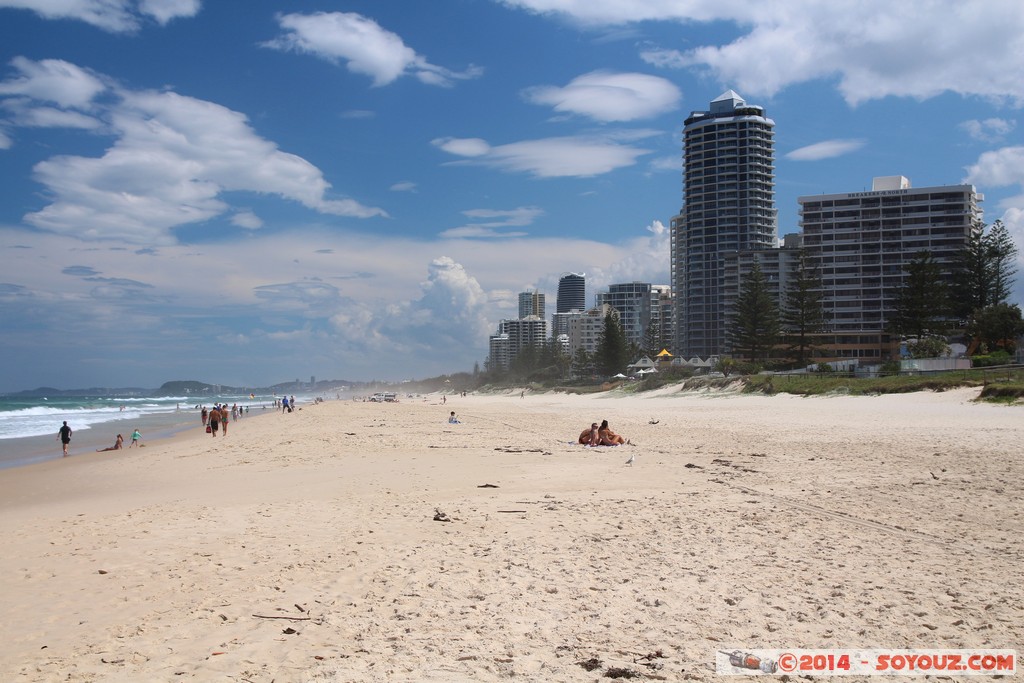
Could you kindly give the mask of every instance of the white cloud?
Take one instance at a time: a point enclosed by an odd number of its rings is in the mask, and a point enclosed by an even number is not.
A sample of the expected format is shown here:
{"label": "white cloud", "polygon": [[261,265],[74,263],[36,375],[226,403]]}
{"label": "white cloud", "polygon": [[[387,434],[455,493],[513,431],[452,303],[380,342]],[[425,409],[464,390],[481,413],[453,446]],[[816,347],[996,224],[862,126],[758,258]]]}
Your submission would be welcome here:
{"label": "white cloud", "polygon": [[233,225],[247,229],[254,230],[263,227],[263,221],[252,211],[245,210],[234,213],[230,220]]}
{"label": "white cloud", "polygon": [[972,139],[985,142],[991,142],[1001,140],[1004,136],[1013,131],[1016,125],[1016,121],[997,118],[990,118],[982,121],[978,120],[969,120],[961,123],[960,127],[965,130]]}
{"label": "white cloud", "polygon": [[[475,140],[472,145],[466,145],[472,153],[472,159],[456,163],[473,163],[494,167],[504,171],[527,173],[539,178],[562,177],[588,177],[602,174],[635,164],[637,158],[651,151],[621,143],[619,133],[600,136],[559,137],[524,141],[495,146],[491,146],[481,140]],[[464,141],[445,139],[433,143],[447,152],[458,154]],[[655,134],[644,131],[643,135]]]}
{"label": "white cloud", "polygon": [[[89,368],[112,384],[154,386],[176,376],[204,376],[235,384],[295,378],[294,370],[267,380],[252,375],[252,354],[274,359],[263,372],[281,372],[281,368],[321,368],[326,377],[331,368],[347,368],[357,379],[419,377],[469,369],[487,356],[487,340],[501,318],[516,317],[516,293],[536,286],[553,298],[559,274],[568,269],[587,272],[590,292],[609,283],[637,280],[664,282],[668,273],[667,232],[657,222],[616,244],[569,238],[527,238],[483,240],[438,239],[426,240],[324,228],[252,232],[246,240],[231,236],[199,244],[171,244],[131,252],[119,241],[86,241],[77,236],[11,228],[0,231],[0,250],[5,265],[0,290],[9,351],[28,349],[35,355],[61,353],[68,361],[61,369],[80,369],[83,350],[100,365]],[[523,207],[505,211],[485,209],[472,212],[481,221],[527,221],[536,209]],[[250,351],[236,358],[209,340],[246,339]],[[139,337],[159,364],[126,365],[123,359],[137,357]],[[40,334],[42,315],[61,335]],[[37,374],[27,381],[49,382]],[[125,338],[126,326],[138,334]]]}
{"label": "white cloud", "polygon": [[439,138],[432,140],[431,144],[451,154],[467,157],[477,157],[485,155],[491,150],[490,145],[484,140],[477,138],[449,138]]}
{"label": "white cloud", "polygon": [[521,231],[510,232],[502,230],[511,227],[521,227],[531,225],[536,219],[545,213],[542,208],[534,206],[527,206],[509,210],[475,209],[461,212],[470,219],[481,219],[459,227],[446,230],[441,233],[441,237],[448,238],[482,238],[505,237],[519,237],[528,234]]}
{"label": "white cloud", "polygon": [[199,0],[139,0],[137,10],[135,0],[0,0],[0,7],[26,9],[33,11],[45,19],[70,19],[79,20],[107,31],[116,32],[132,32],[138,29],[143,16],[150,16],[163,26],[174,18],[195,16],[201,6]]}
{"label": "white cloud", "polygon": [[[248,191],[275,195],[298,202],[319,213],[363,218],[387,215],[382,209],[365,206],[349,198],[331,199],[331,187],[318,168],[298,156],[281,151],[273,143],[258,136],[244,116],[217,104],[168,92],[134,91],[112,88],[104,93],[110,101],[101,106],[96,103],[103,81],[66,62],[35,63],[22,59],[16,63],[22,77],[0,84],[0,93],[47,100],[71,107],[87,107],[117,138],[101,157],[54,156],[35,165],[34,178],[48,189],[49,205],[24,217],[33,226],[64,234],[82,234],[94,239],[115,238],[131,243],[172,243],[171,229],[180,225],[203,221],[230,210],[221,195],[227,191]],[[49,125],[85,125],[86,119],[78,112],[53,110],[46,119]],[[21,109],[34,110],[19,100]]]}
{"label": "white cloud", "polygon": [[101,121],[93,117],[78,112],[63,110],[52,107],[28,105],[25,101],[19,98],[3,101],[0,105],[12,112],[11,124],[20,127],[57,128],[75,128],[85,130],[96,130],[103,126]]}
{"label": "white cloud", "polygon": [[835,79],[844,98],[852,105],[889,96],[905,96],[923,99],[947,92],[1024,104],[1024,4],[1013,0],[986,1],[920,0],[867,0],[855,4],[817,0],[758,3],[735,0],[714,3],[691,0],[500,0],[504,4],[536,13],[566,18],[588,26],[624,25],[644,21],[703,22],[726,21],[736,25],[745,33],[729,44],[676,51],[652,47],[641,56],[654,66],[700,68],[747,95],[770,96],[791,85],[811,80]]}
{"label": "white cloud", "polygon": [[89,109],[95,97],[106,90],[107,86],[101,78],[86,70],[63,60],[49,59],[34,61],[20,56],[12,59],[11,65],[19,72],[18,76],[0,83],[0,96],[20,95],[34,100],[54,103],[66,108]]}
{"label": "white cloud", "polygon": [[966,182],[983,186],[997,186],[1024,185],[1024,146],[1011,146],[983,153],[976,163],[967,168]]}
{"label": "white cloud", "polygon": [[661,157],[651,160],[649,166],[651,170],[660,172],[664,171],[681,172],[683,164],[681,154],[678,156],[669,156]]}
{"label": "white cloud", "polygon": [[679,104],[681,93],[673,83],[660,77],[637,73],[618,73],[598,70],[579,76],[563,87],[551,86],[535,86],[522,91],[523,98],[532,103],[551,106],[557,111],[583,115],[602,122],[627,121],[651,117],[674,110]]}
{"label": "white cloud", "polygon": [[404,43],[400,36],[383,28],[372,19],[355,13],[333,12],[319,12],[311,14],[280,14],[277,19],[285,34],[265,43],[265,47],[310,54],[334,63],[344,61],[349,71],[371,77],[375,86],[387,85],[404,75],[412,74],[422,82],[433,85],[450,86],[454,81],[478,77],[483,71],[474,66],[461,73],[431,64]]}
{"label": "white cloud", "polygon": [[396,192],[410,192],[415,193],[417,189],[417,185],[415,182],[407,181],[402,181],[392,185],[389,189]]}
{"label": "white cloud", "polygon": [[174,19],[181,17],[193,17],[199,12],[201,4],[200,0],[139,0],[139,12],[152,17],[161,25],[165,25]]}
{"label": "white cloud", "polygon": [[841,156],[859,150],[865,145],[865,141],[860,139],[834,139],[820,142],[799,148],[786,154],[786,158],[796,161],[814,161]]}
{"label": "white cloud", "polygon": [[3,129],[0,129],[0,149],[9,149],[13,144],[13,142]]}

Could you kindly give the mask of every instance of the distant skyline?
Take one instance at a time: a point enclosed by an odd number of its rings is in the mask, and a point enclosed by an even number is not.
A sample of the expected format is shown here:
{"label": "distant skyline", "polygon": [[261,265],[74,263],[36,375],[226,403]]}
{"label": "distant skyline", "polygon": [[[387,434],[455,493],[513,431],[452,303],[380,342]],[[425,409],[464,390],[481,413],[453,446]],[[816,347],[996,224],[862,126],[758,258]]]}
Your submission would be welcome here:
{"label": "distant skyline", "polygon": [[[164,0],[0,0],[0,320],[0,393],[38,387],[157,386],[177,378],[240,386],[266,386],[299,378],[397,380],[470,370],[484,360],[499,319],[517,317],[517,293],[538,288],[553,306],[561,273],[587,272],[587,306],[608,284],[635,281],[669,284],[668,224],[682,204],[682,125],[687,115],[731,88],[775,121],[775,198],[781,236],[798,230],[797,196],[869,190],[873,176],[905,175],[917,187],[974,183],[985,196],[985,222],[1003,219],[1024,254],[1024,4],[1011,0],[877,2],[695,3],[685,0],[479,0],[308,2]],[[1024,303],[1024,271],[1016,280],[1013,303]]]}

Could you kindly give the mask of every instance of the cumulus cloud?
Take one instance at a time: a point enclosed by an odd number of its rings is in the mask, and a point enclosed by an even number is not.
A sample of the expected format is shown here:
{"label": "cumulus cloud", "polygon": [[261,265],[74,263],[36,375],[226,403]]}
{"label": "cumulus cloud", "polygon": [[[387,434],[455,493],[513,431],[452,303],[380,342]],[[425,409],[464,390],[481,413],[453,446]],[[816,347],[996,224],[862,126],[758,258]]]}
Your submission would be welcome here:
{"label": "cumulus cloud", "polygon": [[18,72],[16,76],[0,83],[0,96],[20,95],[30,100],[53,103],[65,108],[89,109],[92,105],[95,97],[107,90],[107,85],[102,78],[87,70],[62,60],[50,59],[35,61],[19,56],[11,60],[11,66]]}
{"label": "cumulus cloud", "polygon": [[561,177],[587,177],[599,175],[635,164],[638,157],[647,154],[651,151],[624,143],[624,141],[658,134],[652,131],[635,131],[626,133],[588,136],[560,137],[515,142],[502,145],[492,146],[482,140],[465,140],[449,139],[435,140],[434,144],[446,152],[471,158],[458,163],[473,163],[493,167],[507,172],[526,173],[540,178]]}
{"label": "cumulus cloud", "polygon": [[841,156],[859,150],[865,145],[865,141],[860,139],[834,139],[816,143],[799,148],[786,154],[786,158],[796,161],[814,161]]}
{"label": "cumulus cloud", "polygon": [[[298,156],[284,152],[254,131],[244,115],[214,103],[168,92],[132,91],[104,84],[104,80],[70,64],[53,60],[38,63],[20,58],[13,63],[21,75],[0,84],[0,95],[19,95],[18,109],[45,115],[46,124],[80,127],[99,118],[116,140],[101,157],[54,156],[35,165],[32,177],[48,189],[49,205],[24,217],[33,226],[63,234],[79,234],[91,238],[114,238],[130,243],[173,243],[172,228],[206,220],[231,209],[221,195],[235,190],[281,196],[324,214],[363,218],[387,215],[382,209],[365,206],[349,198],[331,198],[331,187],[318,168]],[[65,109],[48,109],[30,104],[35,98],[57,103]],[[239,219],[253,225],[252,217]]]}
{"label": "cumulus cloud", "polygon": [[676,109],[681,98],[681,92],[672,82],[660,77],[638,73],[620,73],[598,70],[577,77],[565,86],[538,86],[526,89],[522,92],[523,98],[532,103],[551,106],[557,111],[582,115],[603,122],[629,121],[656,116]]}
{"label": "cumulus cloud", "polygon": [[468,210],[461,213],[471,219],[478,219],[468,224],[443,231],[440,237],[449,238],[466,238],[519,237],[528,234],[521,231],[507,231],[506,228],[527,226],[532,224],[538,217],[545,213],[542,208],[534,206],[527,206],[509,210],[479,209]]}
{"label": "cumulus cloud", "polygon": [[163,25],[176,18],[196,16],[200,8],[201,0],[0,0],[0,8],[17,8],[31,10],[46,19],[68,19],[79,20],[104,30],[112,32],[133,32],[139,29],[143,20],[148,17]]}
{"label": "cumulus cloud", "polygon": [[821,79],[834,80],[845,99],[852,105],[889,96],[928,98],[946,92],[1024,103],[1024,4],[1010,0],[997,2],[910,0],[896,3],[884,0],[849,3],[824,2],[820,0],[792,0],[782,3],[718,2],[692,2],[688,0],[641,0],[594,2],[583,0],[500,0],[503,4],[539,14],[565,18],[590,27],[619,26],[643,21],[732,22],[743,34],[727,45],[698,47],[681,51],[654,46],[640,55],[649,63],[660,67],[695,68],[709,71],[719,82],[728,83],[745,93],[770,97],[790,85]]}
{"label": "cumulus cloud", "polygon": [[[470,240],[444,238],[428,240],[393,235],[384,241],[377,235],[333,228],[252,232],[249,238],[128,250],[120,243],[90,242],[75,236],[12,228],[0,232],[0,258],[4,264],[0,293],[10,367],[26,366],[32,373],[6,378],[12,390],[24,382],[74,384],[98,373],[112,384],[154,386],[175,376],[206,376],[228,384],[284,381],[315,369],[329,378],[333,368],[347,368],[353,379],[421,377],[469,369],[487,356],[487,340],[501,318],[516,317],[516,293],[536,286],[553,298],[559,274],[568,268],[587,272],[591,292],[610,283],[640,280],[662,283],[668,278],[667,231],[657,222],[614,243],[561,237]],[[467,217],[477,222],[525,222],[538,211],[531,206],[508,209],[474,209]],[[218,344],[243,342],[249,346],[246,354],[226,354]],[[67,362],[42,369],[31,359],[59,355]],[[252,357],[273,358],[263,374],[253,377]],[[146,340],[144,353],[138,348],[139,338]],[[124,336],[127,327],[138,335]]]}
{"label": "cumulus cloud", "polygon": [[[492,326],[488,296],[475,277],[451,257],[441,256],[430,261],[426,281],[420,283],[418,293],[414,298],[393,303],[383,309],[374,309],[362,302],[353,301],[330,317],[333,332],[340,338],[340,344],[354,353],[371,353],[378,355],[383,348],[391,358],[405,357],[416,361],[428,374],[469,368],[474,360],[482,360],[480,355]],[[463,357],[467,361],[458,368],[438,366],[436,359],[440,348],[448,358]]]}
{"label": "cumulus cloud", "polygon": [[263,44],[267,47],[313,55],[333,63],[344,62],[349,71],[371,77],[375,86],[384,86],[405,75],[411,74],[427,85],[451,86],[455,81],[479,77],[483,71],[474,65],[462,72],[453,71],[430,63],[405,44],[400,36],[383,28],[372,19],[355,13],[335,12],[319,12],[311,14],[284,14],[276,17],[285,34]]}
{"label": "cumulus cloud", "polygon": [[988,185],[997,186],[1024,185],[1024,146],[1010,146],[995,150],[986,152],[981,155],[976,163],[967,168],[966,182],[984,186]]}
{"label": "cumulus cloud", "polygon": [[990,142],[1002,140],[1006,135],[1015,129],[1016,121],[998,118],[990,118],[982,121],[978,120],[970,120],[962,122],[960,126],[973,139],[984,142]]}

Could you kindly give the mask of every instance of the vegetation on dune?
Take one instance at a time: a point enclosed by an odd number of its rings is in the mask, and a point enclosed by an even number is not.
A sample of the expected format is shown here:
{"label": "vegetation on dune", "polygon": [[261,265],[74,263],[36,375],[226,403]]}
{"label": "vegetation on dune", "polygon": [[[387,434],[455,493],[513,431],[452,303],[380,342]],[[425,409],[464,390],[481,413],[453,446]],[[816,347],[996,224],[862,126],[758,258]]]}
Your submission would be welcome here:
{"label": "vegetation on dune", "polygon": [[745,391],[772,394],[780,392],[807,396],[825,395],[841,393],[851,395],[871,395],[928,391],[944,391],[965,387],[982,387],[980,398],[986,400],[997,399],[1001,402],[1024,401],[1024,368],[955,371],[922,375],[897,375],[867,378],[845,376],[834,373],[817,373],[793,375],[776,374],[748,376],[744,378]]}

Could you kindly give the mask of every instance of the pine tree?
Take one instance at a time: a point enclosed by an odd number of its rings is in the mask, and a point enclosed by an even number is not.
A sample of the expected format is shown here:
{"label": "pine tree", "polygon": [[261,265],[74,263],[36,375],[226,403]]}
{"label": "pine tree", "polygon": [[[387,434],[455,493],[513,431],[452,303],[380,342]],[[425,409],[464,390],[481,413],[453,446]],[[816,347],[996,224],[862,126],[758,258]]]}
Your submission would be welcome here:
{"label": "pine tree", "polygon": [[604,323],[604,328],[598,343],[594,360],[599,372],[606,375],[612,375],[623,372],[629,362],[629,347],[623,330],[616,315],[610,313],[605,316]]}
{"label": "pine tree", "polygon": [[655,321],[651,321],[645,331],[643,339],[643,347],[642,352],[647,356],[653,360],[665,345],[662,343],[660,325]]}
{"label": "pine tree", "polygon": [[918,254],[906,267],[906,277],[897,294],[895,316],[890,322],[890,328],[899,335],[920,340],[927,336],[945,334],[949,311],[947,288],[942,276],[941,266],[933,258],[930,252],[925,251]]}
{"label": "pine tree", "polygon": [[1018,250],[1008,230],[1001,220],[996,220],[990,229],[987,238],[991,255],[992,285],[991,304],[1001,304],[1006,303],[1010,296],[1016,270],[1016,258]]}
{"label": "pine tree", "polygon": [[591,354],[587,352],[585,348],[579,346],[574,355],[572,361],[572,373],[575,377],[579,378],[588,376],[592,373],[594,364]]}
{"label": "pine tree", "polygon": [[956,271],[956,287],[953,305],[955,314],[962,319],[970,318],[976,311],[996,304],[1005,303],[1009,297],[1016,270],[1015,258],[1017,254],[1017,248],[1003,223],[997,219],[987,231],[983,228],[970,237],[958,260]]}
{"label": "pine tree", "polygon": [[823,296],[822,283],[819,272],[811,267],[806,252],[802,249],[798,252],[796,278],[789,283],[785,296],[785,303],[781,316],[782,328],[791,351],[798,366],[806,365],[813,352],[813,336],[826,328],[826,319],[822,302]]}
{"label": "pine tree", "polygon": [[759,264],[756,260],[750,271],[743,279],[733,313],[729,322],[729,339],[734,354],[754,362],[765,359],[778,338],[780,329],[780,321],[777,307],[769,291]]}

